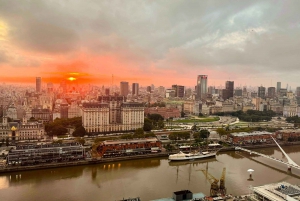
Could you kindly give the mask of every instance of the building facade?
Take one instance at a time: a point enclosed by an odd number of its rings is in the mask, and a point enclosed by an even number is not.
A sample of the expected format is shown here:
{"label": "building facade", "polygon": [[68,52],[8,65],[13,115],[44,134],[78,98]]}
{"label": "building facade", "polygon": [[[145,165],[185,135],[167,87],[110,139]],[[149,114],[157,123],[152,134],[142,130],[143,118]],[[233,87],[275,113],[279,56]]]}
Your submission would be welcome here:
{"label": "building facade", "polygon": [[261,86],[259,87],[258,88],[258,97],[264,99],[265,97],[265,87]]}
{"label": "building facade", "polygon": [[129,86],[128,82],[120,82],[120,95],[123,96],[127,96],[129,92]]}
{"label": "building facade", "polygon": [[41,81],[41,77],[36,77],[36,93],[41,93],[41,84],[42,86]]}
{"label": "building facade", "polygon": [[274,98],[276,94],[276,92],[275,87],[268,87],[268,97],[270,98]]}
{"label": "building facade", "polygon": [[198,75],[197,78],[197,92],[196,90],[197,94],[197,98],[198,100],[200,99],[204,99],[206,98],[207,90],[207,82],[208,76],[206,75]]}
{"label": "building facade", "polygon": [[9,139],[9,141],[30,140],[36,140],[43,139],[45,135],[45,131],[44,126],[42,123],[36,121],[32,122],[27,122],[27,120],[24,116],[22,122],[9,122],[7,121],[7,117],[3,117],[3,122],[0,126],[0,139]]}
{"label": "building facade", "polygon": [[132,95],[134,96],[138,96],[139,94],[139,83],[132,83]]}
{"label": "building facade", "polygon": [[84,103],[82,109],[82,122],[84,127],[88,133],[104,133],[126,131],[132,131],[143,127],[144,121],[144,108],[143,104],[139,103],[131,102],[129,103],[121,101],[116,97],[114,97],[118,99],[111,99],[108,97],[105,98],[106,101],[100,102],[88,103]]}

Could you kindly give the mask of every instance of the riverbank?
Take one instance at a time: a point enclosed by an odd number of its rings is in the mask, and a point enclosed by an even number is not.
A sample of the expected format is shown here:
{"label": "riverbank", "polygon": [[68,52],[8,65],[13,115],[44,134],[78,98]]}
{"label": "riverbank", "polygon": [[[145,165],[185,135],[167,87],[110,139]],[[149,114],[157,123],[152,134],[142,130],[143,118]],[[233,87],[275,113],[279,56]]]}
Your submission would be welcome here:
{"label": "riverbank", "polygon": [[[121,157],[110,158],[106,158],[87,160],[77,161],[58,163],[53,163],[45,164],[30,166],[9,166],[1,167],[0,165],[0,174],[3,173],[13,172],[26,171],[42,169],[58,168],[63,167],[75,166],[84,165],[99,164],[103,163],[114,162],[123,161],[140,159],[153,158],[164,157],[168,157],[169,154],[173,154],[179,152],[177,151],[175,152],[168,152],[156,153],[145,155],[140,155]],[[277,147],[277,145],[275,144],[263,144],[259,145],[251,145],[241,146],[242,148],[249,149],[257,149],[266,148]],[[300,142],[291,142],[287,143],[279,143],[281,147],[289,146],[300,145]],[[222,152],[235,151],[235,146],[230,146],[232,147],[224,147],[218,152]]]}
{"label": "riverbank", "polygon": [[31,166],[10,166],[0,167],[0,174],[3,173],[13,172],[26,171],[42,169],[58,168],[63,167],[75,166],[84,165],[98,164],[110,162],[114,162],[130,160],[142,159],[151,158],[163,157],[167,157],[169,153],[154,153],[156,154],[141,155],[131,156],[121,157],[109,158],[105,158],[90,160],[75,161],[69,162],[57,163],[53,163],[43,164]]}

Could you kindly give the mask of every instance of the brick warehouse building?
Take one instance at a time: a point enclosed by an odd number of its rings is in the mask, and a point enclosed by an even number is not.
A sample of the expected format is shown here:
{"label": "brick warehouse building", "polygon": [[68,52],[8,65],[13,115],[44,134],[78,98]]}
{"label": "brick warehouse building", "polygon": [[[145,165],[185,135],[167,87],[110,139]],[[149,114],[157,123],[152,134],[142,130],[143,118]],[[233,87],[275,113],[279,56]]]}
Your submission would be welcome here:
{"label": "brick warehouse building", "polygon": [[228,135],[228,139],[231,143],[236,144],[255,143],[259,142],[270,143],[273,141],[271,137],[271,136],[275,138],[277,134],[264,131],[256,131],[254,132],[248,133],[246,132],[232,133]]}
{"label": "brick warehouse building", "polygon": [[120,156],[137,155],[146,154],[156,152],[160,152],[162,147],[162,145],[160,141],[155,138],[146,138],[148,139],[143,139],[123,140],[113,140],[103,141],[97,148],[98,154],[102,157],[115,157]]}

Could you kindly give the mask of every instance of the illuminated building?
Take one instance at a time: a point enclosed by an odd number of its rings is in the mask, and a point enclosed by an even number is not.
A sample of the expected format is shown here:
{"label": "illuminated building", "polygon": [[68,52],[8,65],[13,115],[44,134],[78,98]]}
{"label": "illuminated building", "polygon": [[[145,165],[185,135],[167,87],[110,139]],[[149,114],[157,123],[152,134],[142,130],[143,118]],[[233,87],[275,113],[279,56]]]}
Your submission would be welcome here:
{"label": "illuminated building", "polygon": [[139,84],[137,83],[132,83],[132,95],[134,96],[138,96],[139,94]]}
{"label": "illuminated building", "polygon": [[36,93],[41,93],[41,77],[36,77]]}
{"label": "illuminated building", "polygon": [[8,139],[13,141],[24,140],[34,140],[43,139],[45,134],[44,125],[41,123],[36,121],[32,122],[27,122],[27,120],[25,116],[22,121],[23,122],[9,122],[7,121],[7,117],[3,117],[3,122],[0,126],[0,139],[4,139],[8,138]]}
{"label": "illuminated building", "polygon": [[120,82],[120,95],[123,96],[127,96],[129,92],[129,87],[128,82]]}

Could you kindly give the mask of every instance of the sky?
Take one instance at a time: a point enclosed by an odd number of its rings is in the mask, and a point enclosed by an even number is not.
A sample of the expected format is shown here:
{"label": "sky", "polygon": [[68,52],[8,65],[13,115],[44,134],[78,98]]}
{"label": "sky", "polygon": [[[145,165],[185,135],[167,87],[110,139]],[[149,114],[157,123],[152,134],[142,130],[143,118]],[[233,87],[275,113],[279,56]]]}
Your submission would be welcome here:
{"label": "sky", "polygon": [[112,83],[117,84],[121,81],[136,82],[142,85],[169,86],[173,84],[188,86],[196,85],[197,75],[208,75],[208,85],[224,85],[225,81],[230,80],[235,81],[235,86],[276,86],[276,81],[281,81],[283,87],[287,85],[294,87],[300,86],[300,1],[284,1],[268,0],[261,1],[249,0],[237,1],[218,0],[185,1],[171,0],[154,1],[140,0],[125,1],[103,0],[24,0],[20,1],[0,0],[0,83],[35,83],[35,77],[41,77],[44,83],[49,82],[58,83],[71,77],[77,78],[78,83],[87,83],[108,85]]}

